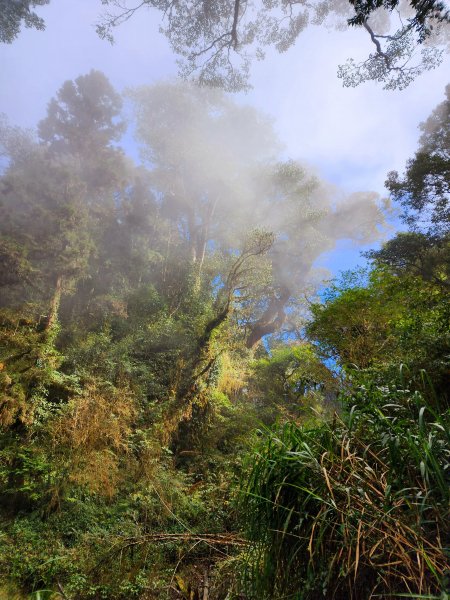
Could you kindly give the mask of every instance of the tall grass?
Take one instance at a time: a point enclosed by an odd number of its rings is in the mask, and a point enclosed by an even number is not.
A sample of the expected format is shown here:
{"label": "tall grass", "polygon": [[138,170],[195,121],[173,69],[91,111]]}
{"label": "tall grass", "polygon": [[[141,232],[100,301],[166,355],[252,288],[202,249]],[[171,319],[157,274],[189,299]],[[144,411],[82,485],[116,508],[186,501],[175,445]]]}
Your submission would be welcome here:
{"label": "tall grass", "polygon": [[449,474],[450,438],[449,415],[435,415],[419,394],[397,388],[360,387],[353,399],[354,405],[332,422],[305,428],[290,423],[277,433],[266,433],[251,459],[248,479],[242,484],[242,503],[247,534],[251,544],[246,560],[243,583],[246,596],[259,599],[307,599],[326,598],[364,600],[372,598],[445,598],[449,566],[444,547],[449,535]]}

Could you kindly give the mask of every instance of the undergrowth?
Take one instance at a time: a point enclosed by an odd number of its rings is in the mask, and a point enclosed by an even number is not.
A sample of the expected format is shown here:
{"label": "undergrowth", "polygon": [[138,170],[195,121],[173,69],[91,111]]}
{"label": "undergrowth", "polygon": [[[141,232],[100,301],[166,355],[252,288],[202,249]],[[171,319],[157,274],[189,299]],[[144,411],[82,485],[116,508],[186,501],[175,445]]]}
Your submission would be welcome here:
{"label": "undergrowth", "polygon": [[449,583],[449,562],[445,547],[449,537],[449,490],[450,426],[449,413],[436,415],[419,393],[392,386],[381,387],[368,384],[360,386],[349,399],[343,414],[332,421],[309,427],[288,423],[279,431],[265,433],[251,458],[248,479],[243,483],[241,500],[247,534],[251,544],[246,556],[242,585],[247,598],[312,600],[318,598],[365,600],[373,598],[447,598]]}

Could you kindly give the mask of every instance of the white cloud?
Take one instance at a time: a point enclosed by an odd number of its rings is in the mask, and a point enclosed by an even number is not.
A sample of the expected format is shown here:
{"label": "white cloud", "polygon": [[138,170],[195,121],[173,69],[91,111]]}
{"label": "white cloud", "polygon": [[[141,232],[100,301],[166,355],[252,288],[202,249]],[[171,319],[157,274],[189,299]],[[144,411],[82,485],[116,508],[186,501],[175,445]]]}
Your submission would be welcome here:
{"label": "white cloud", "polygon": [[277,131],[285,143],[289,154],[307,159],[337,183],[345,183],[350,190],[365,188],[383,192],[383,184],[387,171],[394,169],[401,170],[407,158],[413,154],[419,137],[418,125],[443,98],[450,62],[448,58],[438,69],[424,74],[403,91],[385,91],[380,85],[371,82],[354,88],[344,88],[336,75],[337,67],[350,57],[364,57],[372,50],[366,32],[354,29],[343,32],[332,32],[312,26],[299,39],[295,47],[284,55],[270,53],[265,62],[259,63],[253,71],[254,89],[248,97],[250,102],[276,116]]}

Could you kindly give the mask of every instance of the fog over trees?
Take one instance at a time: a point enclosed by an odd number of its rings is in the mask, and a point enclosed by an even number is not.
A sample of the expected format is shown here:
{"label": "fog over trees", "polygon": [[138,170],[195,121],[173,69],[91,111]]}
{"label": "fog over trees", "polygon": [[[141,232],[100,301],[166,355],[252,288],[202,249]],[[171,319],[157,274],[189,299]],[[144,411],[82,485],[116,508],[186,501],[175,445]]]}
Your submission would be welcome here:
{"label": "fog over trees", "polygon": [[[49,95],[46,112],[31,129],[20,127],[3,114],[0,125],[0,598],[15,600],[177,600],[369,600],[373,598],[448,598],[449,476],[450,303],[449,296],[450,86],[422,125],[417,149],[401,170],[386,172],[386,198],[371,189],[349,192],[285,150],[274,120],[225,90],[246,86],[246,56],[236,69],[231,56],[261,42],[285,51],[307,24],[336,18],[367,30],[377,49],[369,64],[352,71],[355,84],[367,77],[401,89],[419,73],[396,70],[408,42],[426,45],[432,40],[431,24],[445,26],[449,16],[443,3],[411,3],[412,14],[400,33],[385,39],[375,36],[376,19],[396,12],[398,3],[226,3],[145,2],[134,8],[105,0],[120,12],[102,25],[101,33],[152,6],[165,14],[169,39],[175,51],[184,57],[184,75],[198,68],[196,60],[211,51],[200,67],[200,80],[170,79],[117,91],[105,73],[94,68],[65,81]],[[44,23],[31,10],[44,2],[8,2],[0,26],[5,42],[14,42],[21,25],[42,28]],[[331,274],[322,263],[343,241],[362,251],[362,267]]]}

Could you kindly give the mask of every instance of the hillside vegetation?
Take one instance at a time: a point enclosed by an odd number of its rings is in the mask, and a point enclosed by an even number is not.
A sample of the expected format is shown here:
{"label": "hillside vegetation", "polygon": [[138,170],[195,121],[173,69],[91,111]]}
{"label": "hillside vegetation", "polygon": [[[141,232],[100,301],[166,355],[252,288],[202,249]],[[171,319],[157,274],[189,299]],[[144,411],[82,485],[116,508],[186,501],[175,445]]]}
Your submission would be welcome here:
{"label": "hillside vegetation", "polygon": [[[424,124],[418,154],[409,161],[404,175],[389,173],[387,187],[403,213],[403,231],[368,256],[367,268],[345,273],[324,285],[318,259],[342,238],[366,245],[379,241],[385,218],[375,193],[343,196],[296,161],[283,160],[271,124],[253,109],[235,104],[221,92],[182,84],[160,84],[119,95],[101,72],[93,71],[61,86],[34,133],[1,122],[2,173],[0,179],[0,599],[83,600],[182,599],[187,600],[432,598],[444,600],[449,592],[449,394],[450,384],[449,95]],[[122,115],[124,101],[133,108],[134,147]],[[137,147],[142,155],[140,167],[129,158]]]}

